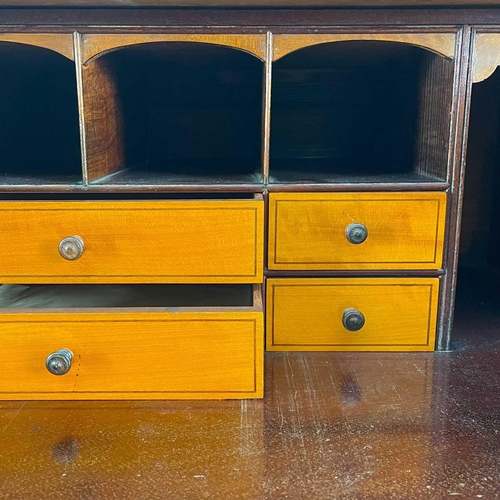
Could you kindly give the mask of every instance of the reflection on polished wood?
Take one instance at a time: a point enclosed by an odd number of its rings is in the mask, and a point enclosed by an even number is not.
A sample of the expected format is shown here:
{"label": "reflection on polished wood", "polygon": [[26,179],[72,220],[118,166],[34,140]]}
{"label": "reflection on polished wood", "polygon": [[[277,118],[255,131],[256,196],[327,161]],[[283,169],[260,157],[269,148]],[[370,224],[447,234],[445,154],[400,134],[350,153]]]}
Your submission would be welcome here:
{"label": "reflection on polished wood", "polygon": [[499,344],[492,348],[443,354],[319,353],[268,353],[266,368],[266,396],[263,401],[183,402],[92,402],[0,403],[0,495],[9,498],[226,498],[237,499],[298,498],[448,498],[452,492],[464,498],[497,498],[500,449],[498,406],[500,402]]}

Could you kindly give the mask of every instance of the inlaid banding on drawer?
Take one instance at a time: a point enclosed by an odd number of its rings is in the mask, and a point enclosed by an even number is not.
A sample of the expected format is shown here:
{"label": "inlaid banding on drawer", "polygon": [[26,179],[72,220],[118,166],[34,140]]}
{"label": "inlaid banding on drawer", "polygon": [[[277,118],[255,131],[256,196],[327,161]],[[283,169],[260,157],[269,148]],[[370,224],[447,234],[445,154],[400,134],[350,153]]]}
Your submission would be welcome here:
{"label": "inlaid banding on drawer", "polygon": [[439,278],[342,278],[296,279],[267,279],[267,350],[326,351],[330,350],[425,351],[434,350],[439,284]]}
{"label": "inlaid banding on drawer", "polygon": [[263,202],[259,200],[191,201],[176,201],[121,202],[7,202],[0,204],[0,229],[3,236],[0,248],[0,282],[9,283],[262,283],[263,257]]}
{"label": "inlaid banding on drawer", "polygon": [[269,270],[327,270],[346,269],[350,270],[387,269],[437,269],[441,268],[446,214],[446,193],[436,192],[415,193],[271,193],[270,198],[269,249]]}
{"label": "inlaid banding on drawer", "polygon": [[[1,363],[9,367],[10,376],[0,377],[0,399],[236,399],[263,396],[263,317],[260,285],[240,285],[180,285],[178,294],[173,285],[128,285],[116,286],[38,285],[27,287],[19,285],[0,286],[0,326],[2,337]],[[152,307],[129,307],[136,302],[142,304],[150,302]],[[108,307],[94,307],[99,301]]]}

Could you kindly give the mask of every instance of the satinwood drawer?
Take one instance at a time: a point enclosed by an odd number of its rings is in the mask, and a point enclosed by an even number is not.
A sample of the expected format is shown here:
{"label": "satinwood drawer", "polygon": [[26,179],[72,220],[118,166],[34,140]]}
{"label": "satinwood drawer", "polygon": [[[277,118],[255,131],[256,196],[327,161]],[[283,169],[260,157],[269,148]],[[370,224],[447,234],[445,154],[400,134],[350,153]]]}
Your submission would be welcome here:
{"label": "satinwood drawer", "polygon": [[440,269],[442,259],[446,212],[446,192],[413,192],[409,193],[270,193],[269,246],[269,270],[303,270],[432,269]]}
{"label": "satinwood drawer", "polygon": [[0,202],[0,231],[2,235],[0,249],[0,283],[225,283],[262,283],[263,269],[263,200],[208,200],[186,201],[171,201],[67,202]]}
{"label": "satinwood drawer", "polygon": [[267,279],[267,325],[266,334],[268,350],[325,351],[331,350],[416,351],[429,351],[434,349],[439,283],[439,278],[333,278],[299,279]]}
{"label": "satinwood drawer", "polygon": [[[165,292],[153,286],[146,286],[128,295],[113,287],[98,291],[99,286],[77,285],[61,285],[62,289],[55,292],[46,286],[32,286],[6,285],[20,290],[1,292],[2,310],[0,317],[1,342],[0,363],[6,368],[0,378],[0,399],[234,399],[263,397],[263,318],[260,285],[243,292],[244,300],[239,301],[240,292],[224,288],[219,303],[217,297],[220,287],[212,285],[195,287],[195,298],[185,301],[186,290],[171,290]],[[126,307],[92,307],[99,302],[104,304],[120,302]],[[127,307],[149,300],[155,307]],[[211,305],[192,305],[194,300]],[[171,306],[178,303],[188,303],[190,306]],[[168,296],[163,303],[162,294]],[[75,308],[80,303],[86,307]],[[160,307],[164,302],[169,307]]]}

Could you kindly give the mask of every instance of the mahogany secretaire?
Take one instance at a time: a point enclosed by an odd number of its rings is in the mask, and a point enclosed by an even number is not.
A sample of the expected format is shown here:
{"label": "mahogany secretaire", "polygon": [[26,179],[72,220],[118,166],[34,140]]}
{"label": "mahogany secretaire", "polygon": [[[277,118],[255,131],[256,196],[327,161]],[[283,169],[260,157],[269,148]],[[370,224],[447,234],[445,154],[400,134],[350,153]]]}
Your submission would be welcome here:
{"label": "mahogany secretaire", "polygon": [[[487,226],[488,241],[495,241],[497,184],[497,143],[500,101],[500,10],[493,5],[459,6],[460,2],[388,2],[308,0],[307,5],[291,1],[192,2],[93,0],[44,2],[7,0],[0,7],[0,359],[0,399],[250,398],[263,396],[263,350],[429,351],[449,349],[451,342],[469,124],[471,129],[476,196],[471,197],[467,235]],[[485,226],[484,196],[489,199]]]}

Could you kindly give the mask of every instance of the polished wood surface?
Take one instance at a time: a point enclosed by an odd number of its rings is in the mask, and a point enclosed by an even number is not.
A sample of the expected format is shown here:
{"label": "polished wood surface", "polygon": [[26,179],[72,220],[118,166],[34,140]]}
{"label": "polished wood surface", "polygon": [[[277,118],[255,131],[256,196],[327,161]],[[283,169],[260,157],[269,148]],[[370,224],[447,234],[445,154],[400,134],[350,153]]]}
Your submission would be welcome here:
{"label": "polished wood surface", "polygon": [[90,59],[104,54],[110,51],[134,45],[149,43],[181,42],[204,43],[226,46],[248,52],[264,60],[266,56],[266,35],[223,34],[219,35],[201,34],[116,34],[95,34],[83,35],[82,39],[83,45],[83,63],[88,64]]}
{"label": "polished wood surface", "polygon": [[[271,193],[269,214],[269,269],[277,270],[394,269],[439,269],[442,264],[442,257],[446,211],[446,193],[403,193]],[[346,228],[352,223],[364,224],[368,231],[367,240],[360,244],[351,244],[346,237]]]}
{"label": "polished wood surface", "polygon": [[290,499],[354,499],[497,498],[500,492],[497,476],[500,465],[500,437],[498,432],[500,392],[498,301],[490,300],[497,317],[470,316],[470,307],[457,325],[457,350],[446,353],[266,353],[266,392],[264,400],[237,401],[65,402],[1,402],[0,407],[0,461],[1,495],[8,498],[123,498],[144,499],[187,498]]}
{"label": "polished wood surface", "polygon": [[[236,399],[262,396],[262,370],[263,314],[253,312],[241,312],[237,310],[223,313],[170,312],[160,313],[30,313],[3,313],[0,320],[2,335],[1,363],[9,366],[15,377],[0,377],[0,399]],[[44,366],[47,355],[64,348],[73,352],[73,365],[67,375],[53,376]]]}
{"label": "polished wood surface", "polygon": [[378,33],[353,33],[331,34],[277,34],[274,36],[273,49],[273,60],[275,61],[295,51],[311,46],[319,44],[338,42],[357,41],[379,41],[403,43],[417,46],[428,49],[449,58],[454,58],[456,48],[455,33]]}
{"label": "polished wood surface", "polygon": [[[322,278],[312,279],[274,278],[267,280],[267,317],[266,342],[268,350],[313,351],[428,351],[434,349],[439,283],[439,278]],[[359,331],[350,331],[345,328],[342,321],[344,311],[352,307],[365,316],[365,325]]]}
{"label": "polished wood surface", "polygon": [[[0,248],[0,275],[3,283],[251,283],[263,282],[263,200],[212,200],[182,201],[169,201],[75,202],[4,202],[0,203],[2,244]],[[85,244],[83,256],[79,260],[67,261],[59,255],[58,246],[62,238],[79,235]]]}
{"label": "polished wood surface", "polygon": [[493,6],[498,5],[498,0],[300,0],[195,0],[191,1],[185,0],[134,0],[127,2],[120,0],[78,0],[71,2],[67,0],[47,0],[42,5],[36,0],[4,0],[2,5],[6,7],[116,7],[123,8],[146,7],[238,7],[292,7],[402,7],[415,7],[424,6],[428,7],[447,6]]}

